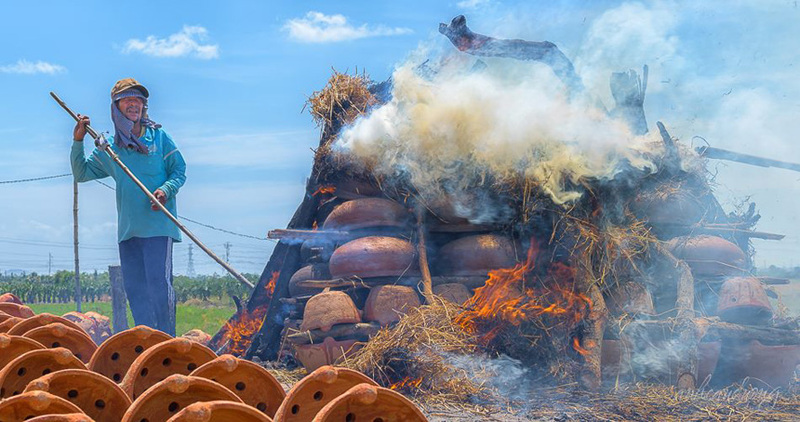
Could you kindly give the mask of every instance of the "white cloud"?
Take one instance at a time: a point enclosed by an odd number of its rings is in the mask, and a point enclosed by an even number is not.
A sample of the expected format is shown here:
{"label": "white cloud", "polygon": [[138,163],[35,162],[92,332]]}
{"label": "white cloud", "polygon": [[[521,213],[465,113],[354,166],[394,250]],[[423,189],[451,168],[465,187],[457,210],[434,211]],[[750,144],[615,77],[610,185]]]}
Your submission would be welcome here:
{"label": "white cloud", "polygon": [[457,7],[465,9],[475,9],[481,6],[489,4],[489,0],[464,0],[457,3]]}
{"label": "white cloud", "polygon": [[8,65],[0,65],[0,73],[27,74],[53,74],[65,72],[66,68],[62,66],[42,61],[31,62],[20,58],[16,63]]}
{"label": "white cloud", "polygon": [[378,36],[390,36],[408,34],[414,31],[410,29],[401,27],[391,28],[382,25],[371,27],[366,24],[356,27],[349,23],[346,17],[340,14],[328,15],[314,11],[310,11],[302,18],[291,19],[284,25],[283,30],[288,31],[291,39],[301,42],[310,43],[324,43],[345,41]]}
{"label": "white cloud", "polygon": [[131,39],[126,42],[122,51],[125,53],[137,52],[156,57],[181,57],[192,56],[201,59],[213,59],[219,57],[219,46],[216,44],[203,44],[208,38],[208,32],[206,28],[199,26],[191,26],[185,25],[179,32],[170,35],[166,38],[158,38],[152,35],[143,40],[135,39]]}

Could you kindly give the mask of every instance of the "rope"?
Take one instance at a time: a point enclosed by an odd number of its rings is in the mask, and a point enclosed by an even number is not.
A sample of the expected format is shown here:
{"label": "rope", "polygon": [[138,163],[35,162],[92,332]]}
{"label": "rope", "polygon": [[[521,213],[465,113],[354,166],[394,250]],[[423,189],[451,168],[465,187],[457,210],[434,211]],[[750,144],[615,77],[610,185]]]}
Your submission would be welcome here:
{"label": "rope", "polygon": [[12,180],[0,181],[0,184],[8,184],[28,182],[45,180],[59,178],[68,176],[72,176],[71,172],[66,174],[54,175],[50,176],[46,176],[34,178],[22,179]]}

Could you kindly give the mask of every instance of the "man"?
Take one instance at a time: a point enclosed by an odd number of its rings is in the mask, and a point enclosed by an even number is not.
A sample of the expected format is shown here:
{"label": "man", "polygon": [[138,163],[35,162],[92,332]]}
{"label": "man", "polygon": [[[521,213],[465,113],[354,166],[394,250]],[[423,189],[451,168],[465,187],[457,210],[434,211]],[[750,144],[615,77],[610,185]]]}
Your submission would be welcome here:
{"label": "man", "polygon": [[[74,128],[71,155],[72,172],[78,183],[111,176],[116,182],[116,202],[118,217],[118,232],[119,252],[125,289],[136,325],[146,325],[175,336],[175,299],[172,283],[172,243],[181,240],[180,231],[147,197],[105,152],[97,149],[87,158],[84,153],[83,140],[86,134],[86,125],[90,124],[90,117],[78,115],[80,120]],[[108,139],[110,146],[119,156],[122,161],[172,214],[176,215],[176,194],[185,181],[185,162],[172,139],[162,128],[147,117],[149,91],[131,77],[117,81],[111,92],[111,115],[116,133]]]}

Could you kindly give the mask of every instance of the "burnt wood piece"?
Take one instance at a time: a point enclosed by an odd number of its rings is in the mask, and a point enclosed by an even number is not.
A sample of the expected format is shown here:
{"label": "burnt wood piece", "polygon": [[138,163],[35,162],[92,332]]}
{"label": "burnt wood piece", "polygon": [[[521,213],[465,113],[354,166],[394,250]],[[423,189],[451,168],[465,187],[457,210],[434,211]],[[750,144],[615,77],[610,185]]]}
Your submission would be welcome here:
{"label": "burnt wood piece", "polygon": [[573,64],[558,48],[554,43],[546,41],[540,42],[515,39],[499,39],[476,33],[470,30],[466,24],[466,18],[462,15],[457,15],[449,24],[440,23],[439,32],[447,37],[456,48],[463,52],[477,56],[510,58],[520,60],[538,61],[548,65],[553,71],[569,88],[572,94],[584,91],[584,87],[580,78],[575,72]]}
{"label": "burnt wood piece", "polygon": [[415,212],[417,231],[417,252],[418,256],[423,288],[423,295],[427,304],[433,304],[433,286],[427,254],[427,249],[425,237],[425,210],[421,206],[417,206]]}
{"label": "burnt wood piece", "polygon": [[696,233],[709,234],[727,236],[733,236],[749,238],[755,238],[767,240],[782,240],[786,235],[764,232],[754,231],[746,229],[733,228],[720,226],[701,226],[692,227],[691,232]]}
{"label": "burnt wood piece", "polygon": [[[795,330],[766,327],[749,326],[712,320],[707,318],[695,318],[693,322],[700,333],[702,341],[714,341],[729,338],[748,342],[756,340],[766,345],[800,345],[800,331]],[[665,320],[641,320],[628,322],[622,328],[618,325],[610,325],[605,332],[606,339],[619,339],[627,332],[642,330],[660,338],[670,338],[680,326],[674,318]]]}
{"label": "burnt wood piece", "polygon": [[323,238],[333,240],[347,240],[356,237],[355,235],[347,231],[323,230],[309,230],[287,229],[275,229],[268,232],[267,237],[270,239],[286,240],[292,242],[302,241]]}
{"label": "burnt wood piece", "polygon": [[662,158],[661,167],[665,168],[670,174],[677,174],[681,172],[681,160],[678,148],[674,140],[671,136],[662,122],[658,121],[656,124],[665,147],[665,153]]}
{"label": "burnt wood piece", "polygon": [[616,104],[615,109],[611,111],[611,115],[626,122],[634,134],[639,135],[645,135],[648,131],[647,124],[643,106],[646,91],[648,76],[648,66],[643,66],[643,76],[640,78],[636,71],[631,69],[626,72],[616,72],[612,73],[610,83],[611,92]]}
{"label": "burnt wood piece", "polygon": [[324,331],[317,329],[299,332],[287,335],[287,340],[291,343],[296,345],[313,344],[321,343],[327,337],[332,337],[337,340],[342,339],[353,339],[365,341],[376,334],[382,328],[379,323],[374,322],[370,323],[340,324],[332,326],[330,330]]}
{"label": "burnt wood piece", "polygon": [[109,266],[108,270],[111,288],[112,314],[112,327],[115,334],[128,329],[128,324],[126,316],[127,304],[127,300],[124,288],[121,266]]}
{"label": "burnt wood piece", "polygon": [[350,278],[341,278],[326,280],[305,280],[297,283],[297,287],[312,288],[338,288],[342,287],[363,288],[370,288],[382,285],[394,285],[415,286],[419,283],[420,277],[379,277],[363,278],[354,277]]}
{"label": "burnt wood piece", "polygon": [[[575,276],[577,290],[587,296],[591,301],[591,306],[588,314],[584,320],[583,335],[579,345],[584,349],[582,367],[577,375],[577,380],[582,388],[592,391],[599,391],[602,381],[602,369],[601,365],[602,349],[605,327],[609,312],[602,294],[592,274],[590,264],[579,260],[573,260],[571,267],[577,270]],[[581,252],[574,256],[581,257],[587,256]]]}

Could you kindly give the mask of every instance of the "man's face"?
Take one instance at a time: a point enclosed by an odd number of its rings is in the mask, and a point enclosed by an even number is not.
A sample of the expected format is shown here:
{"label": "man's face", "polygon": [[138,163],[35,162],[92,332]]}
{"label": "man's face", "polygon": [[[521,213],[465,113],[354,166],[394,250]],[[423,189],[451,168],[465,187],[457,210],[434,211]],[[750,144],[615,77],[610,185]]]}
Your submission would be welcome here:
{"label": "man's face", "polygon": [[144,101],[138,97],[127,97],[119,100],[117,106],[123,114],[127,118],[132,121],[137,122],[142,119],[142,114],[144,105]]}

